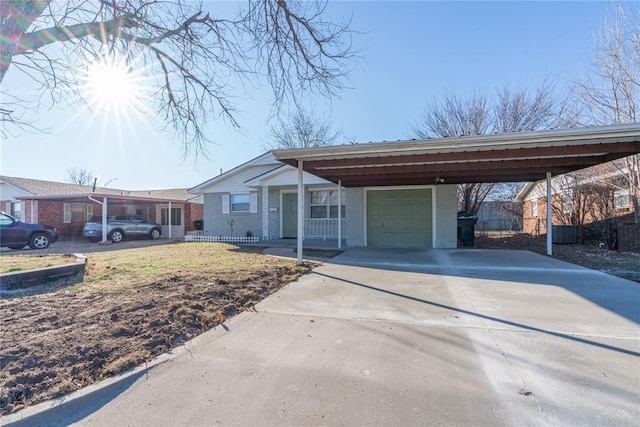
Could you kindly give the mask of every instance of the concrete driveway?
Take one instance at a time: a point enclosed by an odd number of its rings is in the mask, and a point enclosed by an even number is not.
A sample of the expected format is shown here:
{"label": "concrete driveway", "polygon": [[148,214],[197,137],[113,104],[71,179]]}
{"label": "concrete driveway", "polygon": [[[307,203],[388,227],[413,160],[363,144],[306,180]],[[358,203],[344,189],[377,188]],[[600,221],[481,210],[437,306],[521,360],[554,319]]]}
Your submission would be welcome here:
{"label": "concrete driveway", "polygon": [[22,417],[19,425],[335,425],[637,425],[640,415],[640,284],[528,252],[486,250],[377,250],[352,248],[259,304],[256,312],[245,312],[151,365],[77,394],[62,403],[41,405],[0,421],[4,424]]}

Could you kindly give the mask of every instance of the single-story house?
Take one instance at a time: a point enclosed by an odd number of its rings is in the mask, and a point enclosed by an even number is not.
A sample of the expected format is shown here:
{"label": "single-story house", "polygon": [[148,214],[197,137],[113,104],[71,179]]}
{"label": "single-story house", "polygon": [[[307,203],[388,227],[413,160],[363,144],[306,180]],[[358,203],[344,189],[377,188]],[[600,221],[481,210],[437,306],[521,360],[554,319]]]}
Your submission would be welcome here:
{"label": "single-story house", "polygon": [[[632,225],[635,221],[635,207],[632,201],[629,177],[640,172],[634,169],[626,169],[630,166],[637,169],[637,159],[627,158],[595,166],[571,173],[555,176],[551,180],[551,216],[554,224],[580,227],[575,234],[585,240],[597,240],[614,249],[620,240],[622,244],[620,249],[627,247],[640,248],[640,233],[631,233],[638,242],[626,242],[626,238],[627,224]],[[547,211],[547,189],[544,181],[526,183],[515,199],[522,204],[523,231],[535,235],[546,233]]]}
{"label": "single-story house", "polygon": [[162,237],[181,238],[188,232],[195,230],[195,220],[202,220],[203,210],[202,197],[188,193],[186,189],[176,189],[133,191],[47,181],[16,177],[0,176],[0,209],[26,222],[41,223],[56,227],[62,239],[72,239],[81,238],[84,223],[94,216],[101,217],[105,206],[107,215],[132,214],[140,215],[149,221],[159,223],[162,227]]}
{"label": "single-story house", "polygon": [[332,238],[351,246],[452,248],[457,246],[457,207],[456,184],[480,182],[513,182],[536,181],[640,152],[640,125],[611,126],[422,140],[357,144],[271,151],[196,186],[188,191],[204,195],[204,233],[216,235],[252,235],[267,239],[297,237],[300,249],[305,238]]}
{"label": "single-story house", "polygon": [[[420,185],[408,187],[365,188],[361,187],[347,188],[326,180],[304,172],[304,238],[309,239],[338,239],[339,221],[343,238],[348,246],[416,246],[455,247],[457,243],[455,232],[457,204],[455,185]],[[260,236],[262,240],[286,238],[295,239],[298,235],[297,220],[298,216],[297,169],[276,159],[273,152],[268,152],[252,160],[193,188],[189,192],[204,194],[204,233],[215,235],[248,235]],[[364,222],[365,211],[369,217],[369,221]],[[364,226],[365,222],[370,226],[367,230]]]}
{"label": "single-story house", "polygon": [[505,201],[491,200],[489,201],[482,201],[476,214],[477,218],[475,229],[482,232],[491,231],[522,231],[522,203],[518,201]]}

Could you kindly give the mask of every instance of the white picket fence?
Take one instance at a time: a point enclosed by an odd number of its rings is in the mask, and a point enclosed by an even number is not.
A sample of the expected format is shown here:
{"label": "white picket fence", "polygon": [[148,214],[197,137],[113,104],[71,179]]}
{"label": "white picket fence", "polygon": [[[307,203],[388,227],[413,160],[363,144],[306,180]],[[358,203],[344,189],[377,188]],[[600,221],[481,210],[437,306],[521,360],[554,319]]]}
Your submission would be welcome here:
{"label": "white picket fence", "polygon": [[261,238],[257,237],[235,236],[219,236],[200,234],[186,234],[185,237],[185,242],[197,242],[218,243],[216,242],[225,243],[244,244],[259,243]]}

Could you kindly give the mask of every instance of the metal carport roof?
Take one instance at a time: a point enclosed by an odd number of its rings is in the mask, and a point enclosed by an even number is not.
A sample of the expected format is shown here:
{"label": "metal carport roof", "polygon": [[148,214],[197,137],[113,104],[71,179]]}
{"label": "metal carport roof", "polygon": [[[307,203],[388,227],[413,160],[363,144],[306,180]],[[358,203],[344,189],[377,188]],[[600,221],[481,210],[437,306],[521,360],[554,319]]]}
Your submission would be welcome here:
{"label": "metal carport roof", "polygon": [[547,172],[558,175],[635,154],[640,152],[640,124],[631,124],[543,131],[390,142],[385,142],[298,149],[277,150],[273,152],[276,159],[296,167],[301,160],[304,170],[332,182],[340,182],[346,187],[401,185],[536,181],[544,179]]}

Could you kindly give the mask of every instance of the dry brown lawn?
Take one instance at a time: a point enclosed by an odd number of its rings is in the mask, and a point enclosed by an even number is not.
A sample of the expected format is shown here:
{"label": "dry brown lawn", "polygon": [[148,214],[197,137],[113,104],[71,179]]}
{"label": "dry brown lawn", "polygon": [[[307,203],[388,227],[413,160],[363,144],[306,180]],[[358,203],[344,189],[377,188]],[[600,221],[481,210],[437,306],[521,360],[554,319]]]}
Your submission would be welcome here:
{"label": "dry brown lawn", "polygon": [[[129,248],[117,245],[86,254],[88,258],[84,283],[65,287],[38,287],[22,291],[3,292],[0,309],[3,325],[0,331],[0,412],[5,414],[29,405],[67,393],[139,365],[222,323],[229,317],[252,308],[259,301],[310,270],[310,265],[297,266],[294,260],[281,259],[263,255],[260,248],[240,247],[222,244],[175,243]],[[43,257],[28,255],[30,251],[2,252],[0,257],[3,267],[13,264],[13,269],[42,262]]]}

